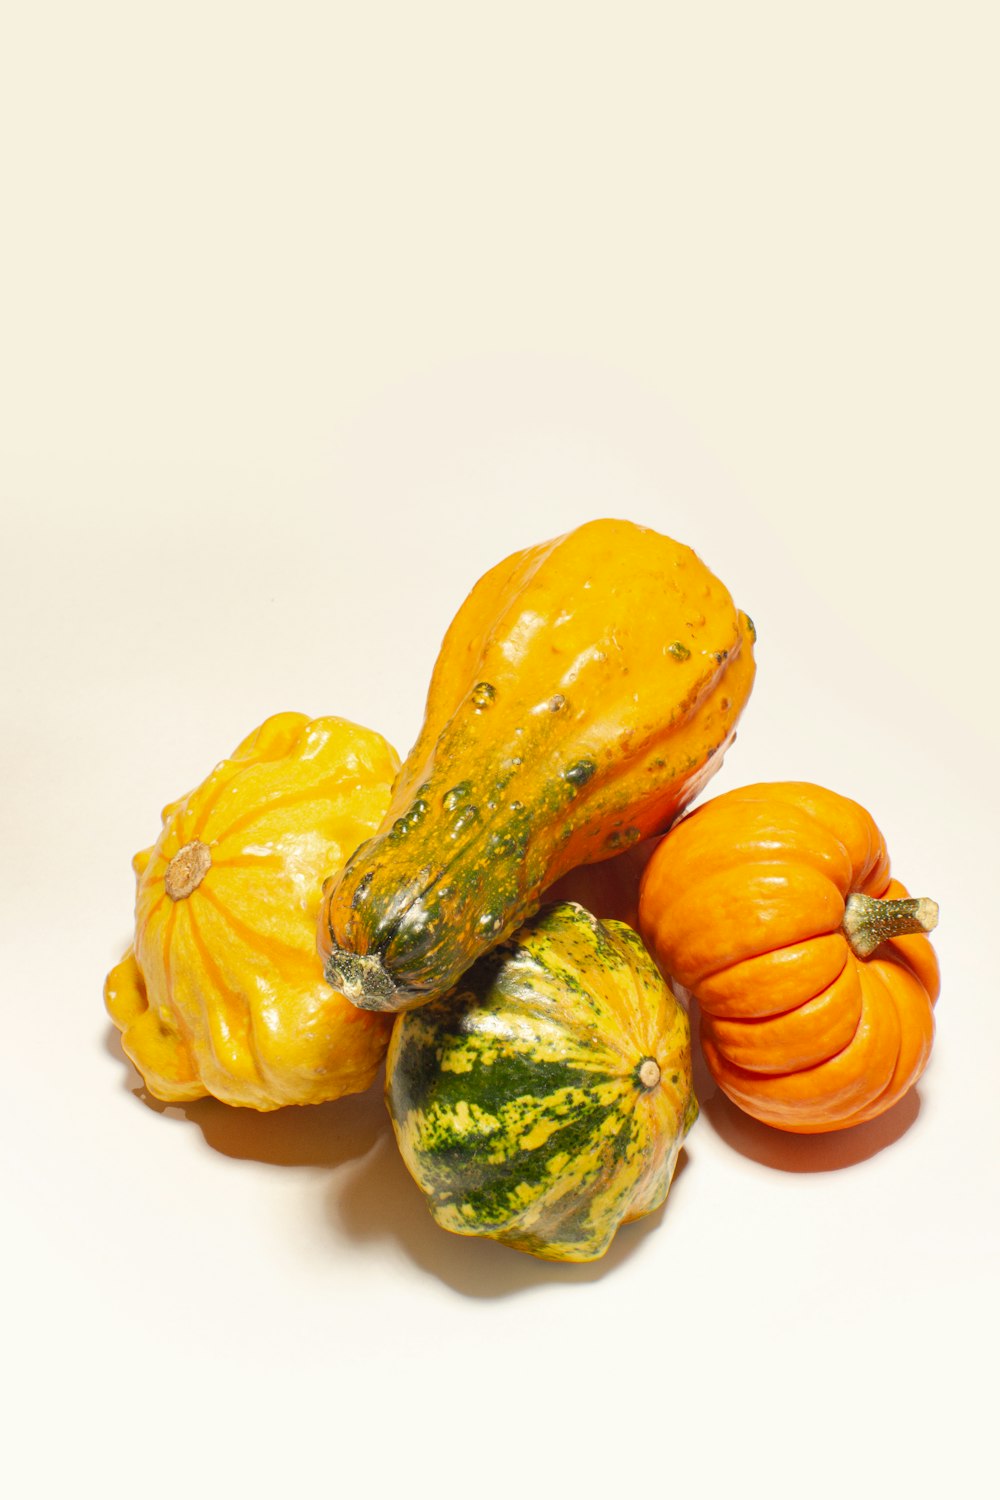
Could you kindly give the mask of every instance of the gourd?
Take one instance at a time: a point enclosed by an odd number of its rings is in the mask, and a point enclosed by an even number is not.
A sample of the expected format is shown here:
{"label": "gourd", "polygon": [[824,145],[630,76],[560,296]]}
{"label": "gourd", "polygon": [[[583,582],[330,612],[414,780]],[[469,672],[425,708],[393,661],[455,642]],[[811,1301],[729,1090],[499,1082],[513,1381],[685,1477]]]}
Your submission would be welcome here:
{"label": "gourd", "polygon": [[364,1089],[373,1079],[388,1046],[388,1018],[361,1012],[326,984],[315,950],[315,929],[324,874],[339,865],[377,825],[386,806],[399,758],[381,735],[338,718],[285,713],[269,718],[187,796],[164,809],[160,838],[132,861],[137,879],[134,944],[107,977],[104,1000],[128,1053],[155,1098],[178,1103],[212,1095],[227,1103],[268,1110],[287,1104],[321,1102]]}
{"label": "gourd", "polygon": [[756,1119],[790,1132],[813,1133],[845,1128],[878,1116],[903,1097],[921,1075],[931,1051],[940,974],[927,935],[938,919],[935,902],[913,898],[891,877],[886,843],[868,811],[847,797],[808,783],[780,782],[743,787],[707,802],[676,825],[659,844],[647,867],[640,891],[640,930],[664,973],[696,997],[701,1010],[701,1044],[710,1073],[727,1096]]}
{"label": "gourd", "polygon": [[446,996],[397,1018],[387,1060],[386,1097],[401,1153],[439,1225],[458,1234],[493,1238],[546,1260],[585,1261],[604,1255],[619,1225],[650,1213],[665,1200],[684,1137],[698,1113],[692,1087],[689,1022],[633,930],[613,920],[602,924],[577,904],[559,903],[546,907],[507,942],[480,959]]}
{"label": "gourd", "polygon": [[318,939],[329,981],[360,1007],[394,1011],[418,1005],[448,989],[481,954],[513,932],[538,906],[541,892],[569,869],[618,854],[671,822],[720,764],[753,681],[752,624],[692,550],[643,526],[603,519],[507,558],[478,581],[444,637],[431,682],[423,728],[397,779],[390,807],[375,837],[356,852],[325,898]]}

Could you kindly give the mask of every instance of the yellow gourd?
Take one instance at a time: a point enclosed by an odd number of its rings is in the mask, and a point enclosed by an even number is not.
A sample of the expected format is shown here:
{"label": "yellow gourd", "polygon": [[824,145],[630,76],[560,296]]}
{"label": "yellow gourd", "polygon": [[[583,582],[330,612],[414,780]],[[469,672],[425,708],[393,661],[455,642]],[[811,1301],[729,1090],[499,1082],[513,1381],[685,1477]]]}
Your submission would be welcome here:
{"label": "yellow gourd", "polygon": [[358,1010],[326,983],[314,943],[323,879],[376,830],[387,806],[399,759],[381,735],[332,716],[311,721],[303,714],[283,713],[266,720],[188,796],[164,809],[160,838],[133,860],[137,883],[134,944],[105,981],[105,1004],[150,1093],[162,1101],[183,1102],[211,1095],[229,1104],[268,1110],[288,1104],[318,1103],[359,1091],[371,1084],[388,1044],[391,1018]]}

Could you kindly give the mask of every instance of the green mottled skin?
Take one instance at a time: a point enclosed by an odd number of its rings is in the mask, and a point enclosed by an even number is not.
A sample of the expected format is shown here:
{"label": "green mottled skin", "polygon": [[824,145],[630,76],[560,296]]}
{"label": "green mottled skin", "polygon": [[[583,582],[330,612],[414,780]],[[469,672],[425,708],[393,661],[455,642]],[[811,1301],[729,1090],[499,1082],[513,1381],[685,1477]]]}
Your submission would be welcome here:
{"label": "green mottled skin", "polygon": [[[575,903],[548,906],[509,941],[479,961],[446,996],[398,1018],[388,1056],[386,1096],[400,1149],[437,1222],[455,1233],[491,1237],[543,1258],[574,1261],[592,1260],[604,1254],[620,1223],[648,1214],[665,1200],[682,1141],[697,1113],[691,1080],[688,1021],[634,932],[621,922],[600,923]],[[653,1059],[660,1073],[652,1087],[643,1084],[638,1070]]]}
{"label": "green mottled skin", "polygon": [[611,856],[668,826],[718,767],[753,681],[752,627],[721,584],[688,548],[629,522],[604,521],[505,560],[477,584],[450,627],[432,677],[424,727],[395,784],[387,818],[326,893],[318,939],[329,981],[364,1009],[402,1010],[444,993],[476,958],[514,931],[537,908],[543,891],[566,871]]}

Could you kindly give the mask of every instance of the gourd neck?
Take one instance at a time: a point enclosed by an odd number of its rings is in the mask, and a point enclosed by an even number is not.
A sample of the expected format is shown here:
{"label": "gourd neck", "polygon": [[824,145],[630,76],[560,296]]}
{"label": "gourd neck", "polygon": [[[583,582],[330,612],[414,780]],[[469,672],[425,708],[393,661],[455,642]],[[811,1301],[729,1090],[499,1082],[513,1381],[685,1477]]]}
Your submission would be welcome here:
{"label": "gourd neck", "polygon": [[911,898],[885,899],[854,892],[847,899],[842,929],[853,952],[858,958],[867,959],[886,941],[905,934],[928,933],[936,927],[938,919],[938,904],[928,898]]}

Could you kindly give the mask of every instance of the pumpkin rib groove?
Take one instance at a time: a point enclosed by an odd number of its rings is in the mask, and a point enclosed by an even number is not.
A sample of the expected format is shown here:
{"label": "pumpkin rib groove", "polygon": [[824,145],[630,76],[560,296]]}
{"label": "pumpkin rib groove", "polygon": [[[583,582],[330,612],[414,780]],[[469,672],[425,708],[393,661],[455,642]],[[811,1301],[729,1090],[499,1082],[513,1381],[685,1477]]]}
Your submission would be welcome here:
{"label": "pumpkin rib groove", "polygon": [[260,956],[273,961],[276,954],[285,962],[299,963],[304,969],[312,969],[311,955],[306,951],[273,936],[262,936],[228,909],[212,891],[204,890],[204,899],[211,904],[240,940]]}
{"label": "pumpkin rib groove", "polygon": [[220,858],[213,858],[212,865],[213,869],[219,870],[250,869],[254,870],[277,869],[283,868],[283,861],[278,854],[269,851],[259,853],[245,852],[241,854]]}
{"label": "pumpkin rib groove", "polygon": [[253,825],[266,819],[274,811],[280,812],[313,801],[321,802],[332,799],[346,787],[357,787],[357,770],[349,770],[330,777],[320,783],[306,784],[289,792],[273,795],[240,815],[218,832],[213,842],[220,843],[242,833]]}
{"label": "pumpkin rib groove", "polygon": [[[719,1019],[738,1021],[773,1016],[787,1011],[800,1003],[801,997],[812,999],[841,978],[850,955],[849,945],[842,933],[828,934],[776,949],[717,971],[712,977],[698,983],[697,997],[703,1011]],[[658,954],[669,970],[670,953]]]}
{"label": "pumpkin rib groove", "polygon": [[[162,967],[164,996],[170,1007],[171,1020],[176,1024],[183,1046],[190,1054],[194,1041],[194,1032],[179,1008],[174,1003],[173,965],[171,955],[174,929],[178,920],[179,903],[171,901],[163,923],[161,950],[158,956]],[[142,980],[147,1011],[153,1008],[149,998],[149,985],[137,957],[137,968]],[[137,956],[141,941],[141,935],[137,929],[135,950]]]}
{"label": "pumpkin rib groove", "polygon": [[[750,1070],[738,1064],[727,1061],[729,1066],[735,1072],[744,1076],[748,1082],[754,1078],[766,1083],[772,1080],[795,1077],[825,1067],[848,1052],[858,1039],[858,1035],[866,1019],[864,1012],[859,1018],[850,1039],[824,1059],[808,1068],[776,1069],[772,1071]],[[870,1017],[871,1007],[870,1003],[867,1008]]]}
{"label": "pumpkin rib groove", "polygon": [[[834,885],[811,866],[793,867],[791,873],[783,876],[779,860],[730,865],[719,875],[705,874],[671,902],[670,923],[674,972],[685,988],[696,989],[708,978],[740,963],[795,946],[816,935],[836,932],[843,917],[844,899]],[[715,920],[710,924],[703,917],[710,912]]]}
{"label": "pumpkin rib groove", "polygon": [[144,922],[148,922],[151,919],[168,898],[165,886],[164,884],[162,887],[149,902],[143,913]]}
{"label": "pumpkin rib groove", "polygon": [[[309,722],[305,715],[293,714],[277,714],[272,716],[241,742],[231,756],[220,762],[208,778],[209,783],[214,775],[218,779],[195,806],[195,823],[179,841],[183,844],[202,836],[224,793],[229,790],[248,769],[289,757]],[[274,737],[271,732],[279,720],[287,721],[284,725],[285,732]],[[191,800],[191,793],[169,806],[174,809]],[[227,767],[232,774],[222,774]],[[179,826],[183,827],[183,816]]]}
{"label": "pumpkin rib groove", "polygon": [[831,1061],[852,1044],[853,1036],[846,1041],[835,1046],[829,1051],[824,1050],[804,1064],[791,1064],[777,1073],[767,1069],[751,1068],[747,1063],[738,1061],[729,1046],[724,1043],[711,1028],[706,1028],[720,1056],[724,1057],[729,1067],[737,1069],[751,1077],[765,1081],[769,1079],[789,1077],[810,1067],[819,1067]]}
{"label": "pumpkin rib groove", "polygon": [[[705,984],[720,977],[741,963],[759,959],[765,959],[789,949],[794,949],[801,946],[801,940],[778,944],[774,947],[747,955],[745,959],[739,959],[723,964],[699,977],[698,984]],[[807,1002],[803,1001],[786,1009],[796,1009],[798,1004]],[[826,986],[822,986],[814,993],[819,994]],[[847,953],[845,944],[845,965],[847,961]],[[710,1007],[703,1006],[707,1011]],[[807,999],[815,997],[810,995]]]}
{"label": "pumpkin rib groove", "polygon": [[750,1028],[764,1027],[771,1023],[779,1022],[794,1015],[819,998],[844,975],[843,967],[835,978],[830,984],[824,985],[797,1004],[790,1005],[778,1011],[763,1013],[733,1015],[726,1012],[714,1010],[699,1000],[699,1007],[703,1015],[715,1021],[728,1021]]}
{"label": "pumpkin rib groove", "polygon": [[[200,805],[196,804],[193,810],[193,818],[191,828],[185,831],[183,827],[184,821],[182,816],[178,826],[179,841],[183,844],[202,837],[224,794],[236,784],[246,768],[247,763],[229,761],[233,773],[225,778],[221,775],[211,791]],[[221,772],[222,766],[216,769]],[[192,812],[190,806],[187,811]]]}
{"label": "pumpkin rib groove", "polygon": [[[817,998],[841,978],[849,960],[850,956],[845,944],[844,962],[834,977],[801,1000],[779,1011],[739,1016],[740,1023],[752,1026],[760,1022],[766,1022],[780,1019],[802,1008]],[[699,985],[705,985],[727,973],[735,964],[726,965],[699,980]],[[786,944],[752,956],[752,958],[767,958],[774,954],[801,946],[800,944]],[[730,1019],[713,1009],[711,1005],[699,1000],[699,1004],[703,1013],[721,1019]]]}
{"label": "pumpkin rib groove", "polygon": [[871,957],[877,961],[887,961],[889,951],[893,963],[908,973],[926,992],[932,1012],[937,999],[940,976],[934,952],[928,941],[909,934],[910,941],[920,940],[930,957],[918,959],[913,949],[903,949],[901,939],[889,939]]}
{"label": "pumpkin rib groove", "polygon": [[[817,1098],[823,1099],[825,1128],[859,1113],[883,1094],[894,1069],[898,1048],[899,1023],[894,1010],[888,1015],[870,993],[864,990],[862,1014],[851,1041],[829,1058],[813,1067],[772,1073],[756,1073],[726,1061],[724,1078],[734,1091],[742,1090],[762,1110],[794,1119],[797,1114],[809,1115]],[[879,1044],[888,1025],[888,1030],[895,1030],[897,1040],[892,1062],[887,1068],[884,1056],[879,1060]],[[864,1064],[871,1053],[879,1066],[881,1079],[873,1084]],[[773,1095],[769,1091],[783,1083],[792,1091]],[[849,1098],[853,1089],[861,1095],[860,1099]]]}
{"label": "pumpkin rib groove", "polygon": [[[226,984],[224,976],[201,930],[196,911],[192,908],[189,913],[189,929],[192,943],[196,948],[222,1005],[231,1017],[238,1016],[241,1033],[247,1045],[256,1074],[261,1083],[265,1083],[265,1073],[262,1067],[257,1042],[255,1020],[252,1007],[246,997],[237,998],[230,986]],[[219,1056],[212,1033],[212,1028],[209,1024],[206,1029],[210,1049],[222,1074],[230,1072],[227,1059]]]}
{"label": "pumpkin rib groove", "polygon": [[[795,1077],[811,1070],[794,1068],[768,1071],[750,1069],[730,1059],[718,1044],[710,1032],[710,1041],[714,1043],[719,1054],[725,1058],[727,1070],[734,1076],[735,1080],[743,1083],[749,1088],[758,1083],[768,1084]],[[827,1057],[813,1065],[813,1069],[824,1067],[846,1053],[854,1043],[857,1033],[857,1029],[850,1040]]]}
{"label": "pumpkin rib groove", "polygon": [[164,988],[168,997],[172,997],[173,988],[171,950],[174,929],[177,920],[178,906],[176,902],[172,902],[165,918],[162,945],[161,959],[164,977]]}
{"label": "pumpkin rib groove", "polygon": [[865,970],[869,983],[875,983],[886,998],[886,1004],[894,1008],[900,1028],[900,1040],[895,1067],[886,1092],[890,1104],[896,1102],[921,1076],[932,1046],[935,1026],[933,1002],[917,976],[907,969],[910,978],[906,986],[893,986],[881,966],[877,960]]}
{"label": "pumpkin rib groove", "polygon": [[[891,1096],[894,1091],[893,1087],[900,1057],[901,1047],[897,1047],[896,1055],[892,1071],[883,1088],[864,1104],[842,1118],[842,1122],[845,1127],[862,1122],[881,1113],[895,1101]],[[885,986],[884,1004],[893,1006],[893,998]],[[897,1010],[896,1015],[901,1028],[901,1020]]]}

